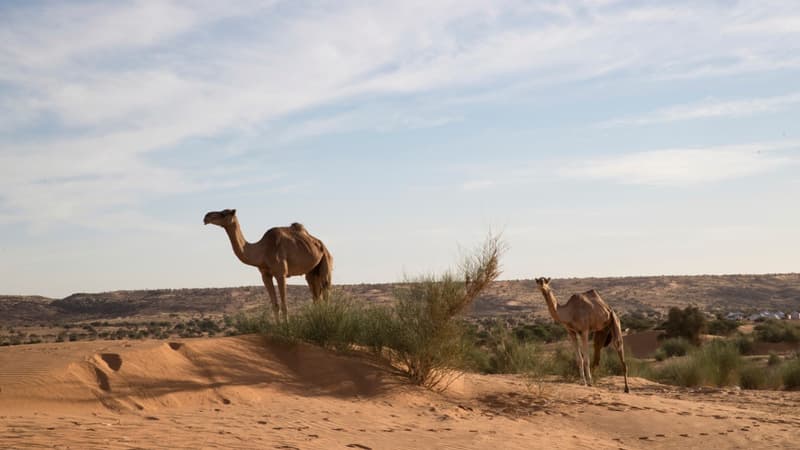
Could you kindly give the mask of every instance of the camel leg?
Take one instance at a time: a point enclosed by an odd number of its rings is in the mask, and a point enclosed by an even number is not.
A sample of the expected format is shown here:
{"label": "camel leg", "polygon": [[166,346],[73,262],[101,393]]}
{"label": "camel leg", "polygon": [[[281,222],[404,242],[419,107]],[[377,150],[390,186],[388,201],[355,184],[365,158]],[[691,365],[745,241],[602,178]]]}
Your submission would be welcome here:
{"label": "camel leg", "polygon": [[279,310],[277,298],[271,274],[261,270],[262,275],[262,279],[271,301],[275,323],[279,323]]}
{"label": "camel leg", "polygon": [[316,275],[309,271],[305,276],[307,283],[312,294],[312,299],[314,303],[318,302],[320,298],[320,288],[317,278],[316,280]]}
{"label": "camel leg", "polygon": [[628,384],[628,369],[624,357],[624,349],[622,340],[623,339],[619,338],[614,340],[614,346],[617,352],[623,369],[624,383],[625,386],[624,389],[625,394],[630,392]]}
{"label": "camel leg", "polygon": [[583,356],[583,363],[585,367],[585,374],[588,381],[587,385],[592,387],[593,383],[591,372],[589,357],[589,330],[583,331],[580,335],[580,343]]}
{"label": "camel leg", "polygon": [[572,343],[576,353],[576,360],[582,380],[584,385],[586,385],[586,379],[584,371],[583,357],[580,346],[578,342],[577,334],[573,332],[569,332],[570,339]]}
{"label": "camel leg", "polygon": [[603,347],[610,331],[608,328],[604,330],[596,331],[594,335],[593,344],[594,342],[594,349],[593,358],[591,367],[595,372],[600,362]]}
{"label": "camel leg", "polygon": [[286,277],[283,275],[275,276],[278,286],[280,296],[281,304],[281,312],[284,320],[288,322],[288,313],[286,303]]}

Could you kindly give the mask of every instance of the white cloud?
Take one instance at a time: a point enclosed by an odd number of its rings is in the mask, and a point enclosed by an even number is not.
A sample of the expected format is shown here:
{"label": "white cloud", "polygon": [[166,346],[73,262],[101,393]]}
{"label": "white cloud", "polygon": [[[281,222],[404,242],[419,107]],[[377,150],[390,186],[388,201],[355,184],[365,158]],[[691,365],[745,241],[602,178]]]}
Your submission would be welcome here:
{"label": "white cloud", "polygon": [[800,103],[800,93],[793,93],[785,95],[737,100],[715,100],[711,99],[683,105],[673,106],[637,116],[610,120],[599,123],[599,127],[611,127],[629,125],[644,125],[669,122],[721,117],[746,117],[764,113],[780,111]]}
{"label": "white cloud", "polygon": [[[796,1],[772,1],[761,6],[682,3],[655,7],[600,1],[532,4],[515,0],[496,2],[450,0],[446,1],[339,3],[334,6],[287,4],[277,12],[267,2],[237,2],[234,6],[212,2],[55,3],[43,6],[4,7],[0,27],[0,201],[12,216],[38,221],[79,220],[84,213],[114,206],[128,206],[163,194],[207,189],[196,174],[160,166],[148,156],[191,139],[258,128],[288,114],[347,102],[437,91],[452,92],[467,87],[505,85],[523,80],[530,89],[613,73],[641,77],[698,77],[800,66],[795,45],[774,33],[752,36],[768,24],[795,16]],[[399,110],[390,104],[343,115],[339,112],[315,114],[311,121],[296,120],[271,143],[346,130],[387,130],[438,126],[462,119],[460,109]],[[734,114],[759,104],[715,104],[703,111],[661,111],[664,116]],[[34,136],[19,141],[12,132],[40,126]],[[718,31],[731,22],[736,25],[723,37]],[[788,104],[777,101],[761,108],[780,108]]]}
{"label": "white cloud", "polygon": [[785,151],[800,150],[800,142],[794,141],[778,142],[704,148],[668,149],[639,152],[598,159],[567,165],[558,171],[560,175],[567,178],[581,180],[606,180],[622,184],[662,186],[687,186],[755,175],[800,163],[798,156],[786,156]]}

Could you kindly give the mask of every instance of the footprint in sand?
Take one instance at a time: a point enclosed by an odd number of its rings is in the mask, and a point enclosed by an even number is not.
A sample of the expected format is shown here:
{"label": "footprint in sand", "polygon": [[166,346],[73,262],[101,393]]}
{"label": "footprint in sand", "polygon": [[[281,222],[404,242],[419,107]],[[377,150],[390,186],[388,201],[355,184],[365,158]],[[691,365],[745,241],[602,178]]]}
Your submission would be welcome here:
{"label": "footprint in sand", "polygon": [[357,448],[367,450],[372,450],[372,448],[365,445],[360,444],[356,443],[352,443],[354,444],[347,444],[346,447],[351,448]]}

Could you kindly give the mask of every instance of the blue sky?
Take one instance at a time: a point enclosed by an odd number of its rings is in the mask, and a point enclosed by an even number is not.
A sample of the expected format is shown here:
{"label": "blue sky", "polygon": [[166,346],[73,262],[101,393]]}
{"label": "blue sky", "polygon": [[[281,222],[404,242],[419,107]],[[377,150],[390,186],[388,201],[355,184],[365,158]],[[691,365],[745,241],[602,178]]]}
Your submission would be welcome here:
{"label": "blue sky", "polygon": [[449,267],[458,257],[460,247],[472,247],[491,230],[502,230],[508,244],[503,277],[792,272],[798,270],[800,199],[800,4],[796,1],[456,1],[404,2],[159,2],[2,2],[0,10],[0,293],[62,296],[81,291],[260,284],[258,273],[236,260],[221,229],[201,224],[206,211],[236,207],[246,238],[257,241],[268,227],[299,221],[328,245],[335,258],[335,283],[385,282]]}

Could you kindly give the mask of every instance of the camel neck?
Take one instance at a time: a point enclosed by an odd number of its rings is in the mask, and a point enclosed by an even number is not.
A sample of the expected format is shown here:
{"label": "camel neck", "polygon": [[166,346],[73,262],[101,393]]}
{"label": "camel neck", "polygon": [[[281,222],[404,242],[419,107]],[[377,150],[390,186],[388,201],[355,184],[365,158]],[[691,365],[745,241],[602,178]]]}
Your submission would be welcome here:
{"label": "camel neck", "polygon": [[238,222],[236,222],[232,225],[224,228],[230,240],[234,253],[241,262],[248,265],[258,265],[252,259],[247,249],[252,245],[245,240]]}
{"label": "camel neck", "polygon": [[562,322],[558,313],[558,303],[556,298],[552,290],[548,288],[542,289],[542,293],[544,297],[548,307],[548,309],[553,319],[557,322]]}

